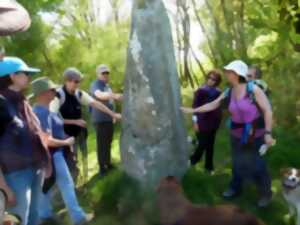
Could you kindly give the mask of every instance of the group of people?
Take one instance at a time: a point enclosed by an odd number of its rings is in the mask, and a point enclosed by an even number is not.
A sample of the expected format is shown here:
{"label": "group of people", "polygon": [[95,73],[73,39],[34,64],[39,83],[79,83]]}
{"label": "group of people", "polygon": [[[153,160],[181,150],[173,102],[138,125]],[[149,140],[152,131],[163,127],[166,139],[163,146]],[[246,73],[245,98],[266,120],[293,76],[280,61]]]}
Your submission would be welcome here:
{"label": "group of people", "polygon": [[[77,176],[76,171],[76,154],[79,147],[82,151],[84,160],[83,165],[87,165],[87,124],[83,118],[82,105],[89,106],[96,131],[97,137],[99,169],[99,176],[104,176],[113,166],[110,155],[113,132],[113,124],[121,118],[121,114],[114,112],[114,101],[122,101],[122,94],[113,93],[109,85],[110,69],[105,65],[99,65],[96,70],[97,79],[91,84],[90,94],[79,89],[79,85],[83,77],[82,73],[76,68],[67,68],[63,74],[63,86],[55,85],[48,77],[41,77],[31,82],[32,94],[25,97],[25,90],[29,87],[32,75],[39,73],[40,69],[29,67],[21,58],[11,57],[6,57],[2,55],[0,61],[0,188],[7,195],[8,211],[20,217],[23,225],[35,225],[54,220],[58,221],[52,209],[51,200],[53,193],[53,187],[56,183],[74,225],[88,224],[93,218],[93,214],[84,212],[78,202],[75,190],[74,180]],[[87,168],[83,168],[84,173],[87,173]]]}
{"label": "group of people", "polygon": [[183,112],[193,114],[193,126],[196,132],[198,141],[198,145],[195,151],[191,157],[191,164],[195,165],[205,152],[205,169],[212,174],[214,169],[213,162],[214,145],[216,133],[220,125],[222,117],[222,109],[227,109],[231,115],[228,124],[230,130],[230,134],[232,154],[232,178],[228,190],[222,193],[224,198],[232,198],[241,194],[244,181],[252,181],[256,184],[259,194],[258,207],[266,207],[269,203],[272,197],[271,184],[271,180],[266,163],[261,154],[260,150],[263,145],[269,147],[273,145],[275,141],[272,136],[272,108],[268,96],[268,86],[261,78],[261,70],[257,67],[253,66],[248,68],[247,64],[240,60],[235,60],[224,67],[224,74],[230,86],[223,92],[217,88],[221,82],[221,73],[216,70],[209,72],[207,76],[206,83],[195,92],[193,106],[192,108],[181,107]]}
{"label": "group of people", "polygon": [[[76,195],[74,181],[77,177],[76,168],[72,160],[80,147],[83,154],[84,176],[87,177],[87,124],[83,117],[82,106],[88,106],[91,114],[96,133],[100,177],[105,176],[113,167],[110,155],[114,123],[121,119],[121,115],[114,111],[114,101],[122,101],[122,94],[114,93],[109,85],[110,69],[105,65],[99,65],[96,69],[97,79],[90,85],[90,94],[80,89],[79,85],[83,78],[83,74],[76,68],[67,68],[63,74],[63,86],[56,85],[48,77],[41,77],[31,82],[32,94],[26,98],[24,91],[29,87],[32,74],[39,73],[39,69],[29,67],[23,60],[15,57],[7,57],[3,55],[0,60],[0,188],[6,193],[10,212],[21,217],[23,225],[36,225],[55,218],[51,203],[53,185],[56,184],[63,198],[73,224],[78,225],[86,224],[93,218],[92,214],[87,213],[80,207]],[[218,87],[222,81],[221,73],[217,70],[210,71],[207,76],[206,83],[196,91],[192,108],[181,107],[183,113],[193,113],[193,124],[198,140],[198,146],[190,159],[192,166],[199,162],[204,152],[206,153],[205,168],[210,173],[214,172],[213,158],[215,137],[222,119],[222,109],[226,108],[232,116],[229,123],[231,137],[232,157],[232,178],[229,188],[222,194],[226,198],[232,198],[241,194],[244,180],[253,180],[257,186],[260,196],[258,204],[261,208],[268,205],[272,197],[271,180],[266,164],[259,152],[260,147],[264,144],[271,146],[274,142],[272,135],[272,108],[266,93],[268,88],[265,82],[261,78],[261,71],[256,67],[249,68],[242,60],[236,60],[224,67],[224,72],[230,86],[223,93]]]}

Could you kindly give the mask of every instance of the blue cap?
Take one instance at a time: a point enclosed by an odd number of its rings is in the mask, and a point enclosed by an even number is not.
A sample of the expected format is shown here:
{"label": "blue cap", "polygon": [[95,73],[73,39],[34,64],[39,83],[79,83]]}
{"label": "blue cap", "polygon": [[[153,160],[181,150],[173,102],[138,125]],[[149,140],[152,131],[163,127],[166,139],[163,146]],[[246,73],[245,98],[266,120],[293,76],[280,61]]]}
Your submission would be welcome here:
{"label": "blue cap", "polygon": [[36,73],[40,72],[40,69],[36,68],[32,68],[27,65],[24,61],[19,58],[15,57],[5,57],[1,60],[0,61],[0,77],[3,77],[9,75],[13,73],[19,72]]}

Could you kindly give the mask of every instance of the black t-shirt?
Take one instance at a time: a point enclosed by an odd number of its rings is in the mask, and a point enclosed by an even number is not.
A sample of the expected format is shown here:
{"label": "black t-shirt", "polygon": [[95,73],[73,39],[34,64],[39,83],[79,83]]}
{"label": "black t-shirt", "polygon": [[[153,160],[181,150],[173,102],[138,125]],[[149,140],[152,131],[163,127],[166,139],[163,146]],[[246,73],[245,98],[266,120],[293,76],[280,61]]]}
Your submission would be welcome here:
{"label": "black t-shirt", "polygon": [[[65,96],[65,100],[63,104],[61,105],[59,110],[61,114],[64,119],[82,119],[82,113],[81,104],[76,95],[75,94],[71,94],[67,92],[65,87],[63,87],[63,89]],[[82,128],[76,125],[64,125],[64,129],[66,134],[70,136],[74,136],[74,137],[78,136],[78,135],[82,129]],[[60,98],[59,93],[57,97]]]}

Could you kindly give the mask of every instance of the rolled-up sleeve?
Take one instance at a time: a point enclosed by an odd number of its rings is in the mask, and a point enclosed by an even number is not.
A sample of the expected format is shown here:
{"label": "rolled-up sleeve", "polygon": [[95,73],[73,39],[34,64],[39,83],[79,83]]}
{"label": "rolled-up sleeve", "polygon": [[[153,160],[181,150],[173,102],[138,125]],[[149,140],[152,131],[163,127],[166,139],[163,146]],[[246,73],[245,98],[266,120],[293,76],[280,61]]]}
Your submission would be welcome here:
{"label": "rolled-up sleeve", "polygon": [[81,104],[87,106],[91,105],[95,100],[95,99],[86,92],[85,91],[81,91],[82,93],[81,97],[80,101],[81,99]]}
{"label": "rolled-up sleeve", "polygon": [[49,108],[51,112],[59,113],[57,112],[59,112],[60,104],[60,100],[56,97],[55,96],[54,100],[51,101],[50,106]]}

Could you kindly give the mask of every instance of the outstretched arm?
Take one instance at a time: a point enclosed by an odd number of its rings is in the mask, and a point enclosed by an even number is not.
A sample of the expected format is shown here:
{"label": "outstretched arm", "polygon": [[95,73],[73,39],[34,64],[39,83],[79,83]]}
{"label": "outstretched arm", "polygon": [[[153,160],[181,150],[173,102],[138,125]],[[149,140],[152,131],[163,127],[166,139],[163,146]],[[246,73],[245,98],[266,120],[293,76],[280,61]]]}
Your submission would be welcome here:
{"label": "outstretched arm", "polygon": [[185,107],[181,107],[181,110],[185,113],[189,114],[196,113],[201,113],[208,112],[212,111],[216,109],[221,105],[221,101],[225,98],[225,94],[223,92],[217,99],[211,102],[199,107],[195,108],[196,109]]}
{"label": "outstretched arm", "polygon": [[98,109],[98,110],[108,114],[109,115],[113,118],[119,120],[121,119],[121,115],[117,113],[116,113],[109,109],[109,108],[99,101],[98,101],[88,94],[86,92],[82,91],[82,95],[81,102],[83,105],[88,105],[94,108]]}
{"label": "outstretched arm", "polygon": [[70,146],[74,144],[75,142],[75,141],[74,137],[70,137],[66,139],[63,140],[57,139],[51,136],[49,136],[47,140],[47,143],[48,147],[57,148],[66,146]]}
{"label": "outstretched arm", "polygon": [[106,113],[111,116],[111,117],[116,119],[119,120],[121,119],[121,115],[117,113],[114,112],[107,107],[102,103],[96,100],[95,100],[91,102],[90,105],[91,106],[105,113]]}

